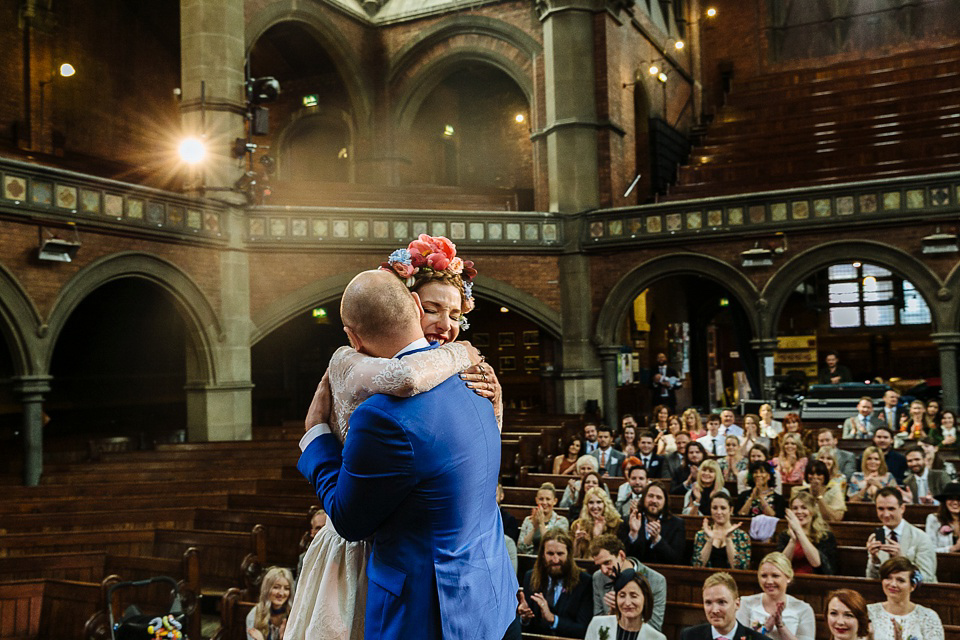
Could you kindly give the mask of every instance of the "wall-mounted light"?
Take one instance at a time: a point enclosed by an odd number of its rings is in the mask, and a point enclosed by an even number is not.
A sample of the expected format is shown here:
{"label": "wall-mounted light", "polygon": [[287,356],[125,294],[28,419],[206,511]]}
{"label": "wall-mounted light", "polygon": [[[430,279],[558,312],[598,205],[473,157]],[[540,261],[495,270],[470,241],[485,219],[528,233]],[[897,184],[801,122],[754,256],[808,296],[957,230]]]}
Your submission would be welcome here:
{"label": "wall-mounted light", "polygon": [[658,81],[662,83],[666,83],[668,79],[668,77],[667,73],[661,72],[656,75],[658,76],[657,77]]}
{"label": "wall-mounted light", "polygon": [[523,113],[517,113],[514,119],[518,123],[522,123],[525,121],[525,117]]}
{"label": "wall-mounted light", "polygon": [[960,245],[957,234],[943,233],[938,226],[936,232],[921,239],[923,254],[937,254],[954,253],[960,251]]}
{"label": "wall-mounted light", "polygon": [[679,51],[683,49],[685,45],[684,41],[682,40],[676,40],[674,44],[675,49]]}
{"label": "wall-mounted light", "polygon": [[761,247],[759,241],[756,242],[754,248],[741,252],[741,265],[748,268],[772,266],[774,257],[784,254],[787,250],[788,246],[786,236],[781,233],[777,233],[781,240],[781,245],[772,247],[771,246]]}
{"label": "wall-mounted light", "polygon": [[453,126],[448,124],[444,126],[443,135],[447,137],[451,137],[455,135],[455,131]]}
{"label": "wall-mounted light", "polygon": [[206,157],[206,146],[200,138],[194,137],[187,137],[182,140],[178,147],[178,152],[179,156],[184,163],[191,165],[196,165],[201,163]]}
{"label": "wall-mounted light", "polygon": [[303,107],[308,108],[317,107],[319,102],[319,98],[318,94],[310,94],[302,96],[302,103]]}
{"label": "wall-mounted light", "polygon": [[42,226],[38,227],[38,259],[43,261],[62,262],[71,262],[76,255],[81,245],[76,225],[70,221],[69,227],[73,232],[73,239],[64,239]]}

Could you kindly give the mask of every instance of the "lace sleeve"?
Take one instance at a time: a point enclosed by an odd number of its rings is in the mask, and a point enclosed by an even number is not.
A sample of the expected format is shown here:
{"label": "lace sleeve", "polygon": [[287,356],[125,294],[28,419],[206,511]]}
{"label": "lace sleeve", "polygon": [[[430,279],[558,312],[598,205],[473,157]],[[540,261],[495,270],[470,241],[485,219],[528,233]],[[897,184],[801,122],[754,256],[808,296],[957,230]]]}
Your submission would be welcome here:
{"label": "lace sleeve", "polygon": [[407,397],[430,390],[451,376],[471,365],[466,348],[462,345],[451,343],[437,348],[408,355],[403,358],[376,358],[362,354],[349,347],[342,347],[336,351],[330,362],[330,379],[333,402],[331,422],[336,425],[342,439],[346,435],[349,417],[353,410],[369,397],[378,393]]}

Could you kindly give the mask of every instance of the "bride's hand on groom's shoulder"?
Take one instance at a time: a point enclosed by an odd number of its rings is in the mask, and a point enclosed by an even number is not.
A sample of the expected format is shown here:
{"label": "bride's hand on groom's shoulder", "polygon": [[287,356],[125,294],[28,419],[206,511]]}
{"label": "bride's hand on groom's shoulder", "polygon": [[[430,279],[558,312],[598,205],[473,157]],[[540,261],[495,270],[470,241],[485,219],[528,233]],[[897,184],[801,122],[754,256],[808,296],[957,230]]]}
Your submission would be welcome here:
{"label": "bride's hand on groom's shoulder", "polygon": [[305,421],[305,431],[309,431],[314,426],[323,423],[329,423],[331,402],[331,391],[327,372],[326,371],[318,386],[306,416]]}

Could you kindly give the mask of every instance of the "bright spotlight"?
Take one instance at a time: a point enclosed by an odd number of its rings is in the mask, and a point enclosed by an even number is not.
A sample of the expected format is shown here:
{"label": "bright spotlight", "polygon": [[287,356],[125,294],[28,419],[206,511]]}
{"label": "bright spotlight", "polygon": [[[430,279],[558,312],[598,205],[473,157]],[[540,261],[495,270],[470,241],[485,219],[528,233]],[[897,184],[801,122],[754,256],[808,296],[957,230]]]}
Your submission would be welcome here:
{"label": "bright spotlight", "polygon": [[178,150],[180,157],[185,163],[193,165],[198,164],[204,160],[206,153],[206,148],[204,144],[200,139],[193,137],[188,137],[181,141]]}
{"label": "bright spotlight", "polygon": [[684,48],[685,44],[682,40],[677,40],[674,45],[677,50],[681,50]]}
{"label": "bright spotlight", "polygon": [[648,70],[649,74],[654,76],[658,74],[659,72],[659,67],[652,63]]}
{"label": "bright spotlight", "polygon": [[706,15],[711,18],[716,17],[717,13],[717,9],[713,7],[709,7],[706,12]]}
{"label": "bright spotlight", "polygon": [[525,120],[525,115],[521,113],[517,113],[515,117],[515,121],[518,123],[523,123]]}
{"label": "bright spotlight", "polygon": [[62,63],[59,68],[59,74],[63,77],[70,77],[76,74],[76,70],[72,65],[68,63]]}

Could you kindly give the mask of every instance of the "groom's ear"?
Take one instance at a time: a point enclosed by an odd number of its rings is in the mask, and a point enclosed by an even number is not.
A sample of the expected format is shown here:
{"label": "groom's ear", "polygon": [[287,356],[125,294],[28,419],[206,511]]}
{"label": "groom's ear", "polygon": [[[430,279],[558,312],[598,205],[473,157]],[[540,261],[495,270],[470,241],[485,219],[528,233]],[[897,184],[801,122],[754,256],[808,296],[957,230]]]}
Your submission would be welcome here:
{"label": "groom's ear", "polygon": [[417,292],[411,292],[410,294],[413,298],[417,308],[418,312],[418,320],[424,316],[424,312],[421,300]]}
{"label": "groom's ear", "polygon": [[363,344],[361,338],[350,328],[344,325],[344,330],[347,336],[351,346],[358,352],[362,352]]}

